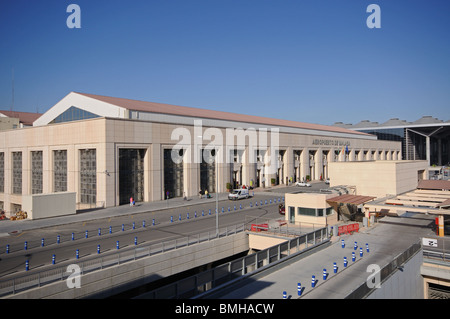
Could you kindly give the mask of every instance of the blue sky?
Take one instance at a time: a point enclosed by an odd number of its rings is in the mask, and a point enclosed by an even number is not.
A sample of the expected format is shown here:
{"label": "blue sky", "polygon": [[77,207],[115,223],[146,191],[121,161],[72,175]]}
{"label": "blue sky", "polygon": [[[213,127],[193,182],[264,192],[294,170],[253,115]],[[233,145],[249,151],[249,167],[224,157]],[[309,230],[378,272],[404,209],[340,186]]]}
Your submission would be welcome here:
{"label": "blue sky", "polygon": [[[355,123],[366,119],[380,123],[396,117],[410,121],[418,120],[423,114],[450,121],[450,1],[436,0],[309,0],[130,0],[54,0],[50,1],[2,0],[0,4],[0,109],[9,110],[12,104],[12,69],[14,69],[14,107],[15,111],[45,112],[71,91],[81,92],[249,114],[314,123],[329,124],[336,122]],[[68,29],[66,7],[73,2],[81,7],[81,29]],[[368,29],[366,7],[373,2],[381,7],[381,29]]]}

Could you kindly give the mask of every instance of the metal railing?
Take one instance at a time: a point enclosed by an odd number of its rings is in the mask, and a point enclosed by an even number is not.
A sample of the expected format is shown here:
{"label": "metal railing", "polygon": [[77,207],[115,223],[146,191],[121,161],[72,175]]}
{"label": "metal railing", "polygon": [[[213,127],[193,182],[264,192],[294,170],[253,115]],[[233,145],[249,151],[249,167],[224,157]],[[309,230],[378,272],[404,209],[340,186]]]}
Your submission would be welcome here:
{"label": "metal railing", "polygon": [[437,237],[431,238],[422,238],[423,254],[424,262],[439,264],[444,264],[448,265],[450,262],[450,239],[443,237]]}
{"label": "metal railing", "polygon": [[292,254],[297,254],[330,240],[327,228],[321,228],[271,247],[221,265],[214,268],[186,278],[144,294],[139,298],[152,299],[178,299],[191,298],[199,295],[219,286],[241,278],[245,275],[259,271],[263,268],[288,258]]}
{"label": "metal railing", "polygon": [[[157,243],[137,245],[131,249],[124,248],[116,253],[84,260],[74,259],[72,264],[75,264],[80,267],[80,275],[114,266],[120,265],[124,263],[185,247],[216,239],[225,237],[246,231],[245,224],[239,224],[230,227],[220,228],[217,234],[215,230]],[[0,281],[0,297],[18,293],[30,289],[50,284],[59,281],[67,280],[73,273],[67,270],[67,265],[63,266],[55,266],[54,268],[33,273],[25,273],[16,275],[12,278]]]}

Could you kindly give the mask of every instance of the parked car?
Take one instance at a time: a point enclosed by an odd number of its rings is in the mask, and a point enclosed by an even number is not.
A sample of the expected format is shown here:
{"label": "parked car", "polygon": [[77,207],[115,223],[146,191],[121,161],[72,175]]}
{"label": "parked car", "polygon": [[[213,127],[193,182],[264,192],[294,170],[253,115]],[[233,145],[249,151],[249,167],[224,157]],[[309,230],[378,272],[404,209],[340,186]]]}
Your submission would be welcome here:
{"label": "parked car", "polygon": [[325,181],[325,184],[329,185],[330,184],[330,180],[328,177]]}
{"label": "parked car", "polygon": [[249,190],[247,189],[236,189],[228,195],[228,199],[232,200],[236,200],[244,198],[249,198]]}
{"label": "parked car", "polygon": [[284,204],[279,204],[279,214],[284,215],[285,215],[285,208]]}
{"label": "parked car", "polygon": [[295,185],[301,187],[311,187],[311,184],[304,182],[296,182]]}

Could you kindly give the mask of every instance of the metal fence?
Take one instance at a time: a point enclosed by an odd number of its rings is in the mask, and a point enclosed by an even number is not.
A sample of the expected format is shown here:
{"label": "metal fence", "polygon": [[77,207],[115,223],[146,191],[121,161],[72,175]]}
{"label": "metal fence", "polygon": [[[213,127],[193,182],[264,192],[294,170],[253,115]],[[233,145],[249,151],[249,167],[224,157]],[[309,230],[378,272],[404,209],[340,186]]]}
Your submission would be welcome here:
{"label": "metal fence", "polygon": [[327,228],[321,228],[309,233],[305,234],[271,247],[221,265],[214,268],[186,278],[144,294],[139,298],[152,299],[178,299],[191,298],[224,284],[258,270],[260,270],[264,267],[287,258],[292,254],[304,251],[329,240]]}
{"label": "metal fence", "polygon": [[[120,250],[116,253],[93,258],[81,261],[75,259],[73,263],[80,267],[80,275],[125,263],[131,261],[150,256],[212,240],[229,236],[245,231],[246,229],[245,224],[240,224],[229,227],[220,228],[217,234],[215,230],[201,233],[167,241],[157,243],[141,245],[131,248]],[[34,273],[26,273],[17,275],[12,278],[0,281],[0,297],[18,293],[30,289],[47,285],[54,282],[67,280],[74,272],[68,271],[67,266],[55,266],[54,268]]]}
{"label": "metal fence", "polygon": [[450,262],[450,239],[443,237],[435,237],[431,238],[422,238],[423,254],[424,262],[439,264],[445,264],[448,266]]}

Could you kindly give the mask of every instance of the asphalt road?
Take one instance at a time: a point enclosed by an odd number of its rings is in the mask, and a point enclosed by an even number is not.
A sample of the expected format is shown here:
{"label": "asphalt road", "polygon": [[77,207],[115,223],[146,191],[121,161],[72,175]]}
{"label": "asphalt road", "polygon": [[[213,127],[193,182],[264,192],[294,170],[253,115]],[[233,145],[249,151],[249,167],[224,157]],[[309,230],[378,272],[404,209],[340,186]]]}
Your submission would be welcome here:
{"label": "asphalt road", "polygon": [[[58,223],[51,225],[51,219],[48,226],[37,228],[32,228],[4,233],[0,237],[0,280],[46,270],[51,267],[66,265],[98,257],[98,244],[102,256],[117,253],[117,240],[121,251],[135,248],[135,239],[140,246],[178,240],[182,243],[186,237],[201,234],[208,237],[208,231],[213,237],[216,232],[215,199],[192,200],[181,203],[182,207],[173,207],[176,201],[159,203],[159,208],[146,211],[147,204],[139,204],[134,209],[126,206],[113,208],[115,213],[99,220],[78,214],[82,221]],[[281,217],[278,212],[278,202],[270,204],[270,200],[282,198],[284,193],[290,193],[315,191],[329,187],[324,183],[312,183],[312,187],[307,188],[292,186],[267,189],[263,192],[256,192],[254,197],[237,201],[230,201],[221,197],[219,204],[219,228],[232,227],[246,223],[259,222],[264,218],[272,219]],[[29,271],[25,272],[25,263],[29,260]],[[79,252],[79,259],[75,259],[77,248]],[[52,265],[52,258],[55,254],[55,265]],[[8,245],[10,253],[5,253]],[[264,204],[267,199],[267,204],[260,205],[261,200]],[[27,242],[27,250],[25,250],[25,242]],[[256,199],[259,204],[255,206]],[[59,243],[56,242],[59,235]]]}
{"label": "asphalt road", "polygon": [[[209,200],[201,204],[174,209],[167,209],[156,212],[148,212],[108,218],[97,220],[91,220],[69,224],[23,231],[0,238],[0,280],[23,275],[25,271],[25,261],[29,260],[29,270],[26,274],[46,270],[52,266],[52,256],[55,255],[55,265],[59,266],[98,257],[98,244],[102,256],[117,253],[117,240],[121,251],[135,248],[135,237],[139,245],[149,245],[178,239],[182,242],[188,236],[196,235],[200,233],[205,237],[209,231],[212,237],[216,234],[215,200]],[[278,212],[278,202],[261,206],[250,208],[250,201],[272,199],[276,197],[269,195],[257,195],[253,199],[235,201],[219,201],[219,228],[232,227],[245,223],[251,222],[252,218],[276,218],[281,217]],[[77,248],[79,252],[79,260],[75,259]],[[9,254],[6,253],[6,245],[9,245]],[[221,213],[221,206],[225,209],[225,213]],[[27,251],[23,248],[27,241]],[[173,216],[173,223],[170,222],[170,216]],[[151,225],[154,218],[156,225]],[[59,245],[57,241],[58,235],[60,239]],[[42,247],[42,237],[45,241]],[[239,209],[241,204],[244,209]],[[212,212],[209,216],[209,208]],[[178,219],[181,213],[181,221]],[[237,206],[235,211],[233,205]],[[86,239],[86,230],[88,234]],[[72,232],[74,237],[72,241]]]}

